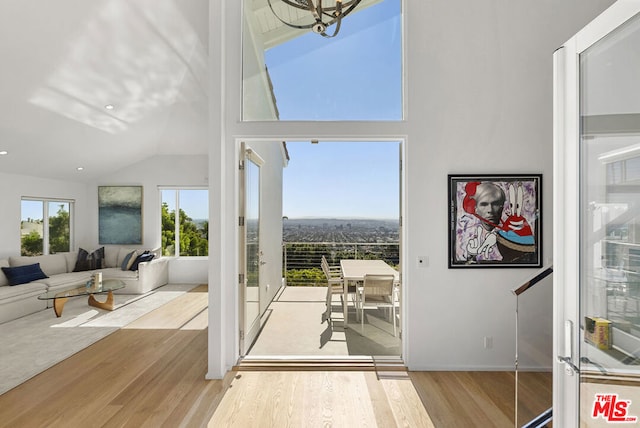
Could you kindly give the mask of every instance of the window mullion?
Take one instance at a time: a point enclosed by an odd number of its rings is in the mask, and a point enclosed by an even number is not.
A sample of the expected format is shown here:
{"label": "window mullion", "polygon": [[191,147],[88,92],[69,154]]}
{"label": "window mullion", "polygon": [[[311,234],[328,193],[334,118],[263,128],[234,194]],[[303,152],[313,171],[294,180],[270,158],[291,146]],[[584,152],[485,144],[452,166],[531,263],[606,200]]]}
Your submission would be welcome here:
{"label": "window mullion", "polygon": [[45,200],[43,203],[43,237],[42,235],[43,243],[43,254],[45,255],[49,254],[50,249],[49,240],[49,200]]}
{"label": "window mullion", "polygon": [[175,195],[175,211],[176,209],[175,216],[175,257],[179,257],[181,253],[180,246],[180,190],[176,190]]}

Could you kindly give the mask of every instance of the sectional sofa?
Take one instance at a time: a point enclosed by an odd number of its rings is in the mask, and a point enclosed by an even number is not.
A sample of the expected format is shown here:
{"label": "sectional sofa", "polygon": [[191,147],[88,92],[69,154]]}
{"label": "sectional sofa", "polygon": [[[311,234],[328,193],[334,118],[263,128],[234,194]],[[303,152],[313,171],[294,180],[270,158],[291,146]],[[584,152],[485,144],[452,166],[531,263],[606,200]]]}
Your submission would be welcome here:
{"label": "sectional sofa", "polygon": [[128,294],[143,294],[168,283],[168,258],[160,257],[155,253],[153,260],[140,262],[136,270],[130,270],[131,261],[124,259],[136,256],[143,251],[130,248],[115,246],[104,246],[104,257],[101,268],[79,271],[74,271],[78,260],[78,251],[30,257],[24,256],[14,256],[4,259],[0,259],[0,267],[11,267],[28,266],[38,263],[42,271],[47,277],[23,284],[11,285],[5,273],[0,268],[0,324],[47,308],[50,301],[37,299],[38,295],[51,291],[61,290],[85,283],[96,272],[102,272],[103,279],[120,279],[125,283],[126,287],[113,293]]}

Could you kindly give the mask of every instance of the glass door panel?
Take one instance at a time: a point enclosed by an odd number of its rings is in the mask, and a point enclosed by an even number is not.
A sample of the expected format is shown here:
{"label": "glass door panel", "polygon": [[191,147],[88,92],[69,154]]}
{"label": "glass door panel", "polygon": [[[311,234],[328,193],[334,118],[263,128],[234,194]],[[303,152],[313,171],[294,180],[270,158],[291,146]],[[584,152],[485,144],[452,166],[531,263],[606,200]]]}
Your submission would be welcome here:
{"label": "glass door panel", "polygon": [[580,257],[579,302],[580,344],[578,365],[580,372],[579,403],[580,401],[580,427],[597,427],[616,422],[634,422],[640,415],[640,282],[640,56],[640,18],[636,16],[582,52],[579,57],[580,135]]}
{"label": "glass door panel", "polygon": [[246,355],[251,345],[257,336],[260,326],[260,269],[263,264],[260,243],[260,166],[262,162],[261,158],[252,150],[243,148],[244,167],[241,173],[244,194],[243,199],[241,228],[243,232],[242,242],[243,252],[241,258],[244,262],[241,286],[242,305],[241,310],[243,314],[240,339],[241,345],[241,355]]}

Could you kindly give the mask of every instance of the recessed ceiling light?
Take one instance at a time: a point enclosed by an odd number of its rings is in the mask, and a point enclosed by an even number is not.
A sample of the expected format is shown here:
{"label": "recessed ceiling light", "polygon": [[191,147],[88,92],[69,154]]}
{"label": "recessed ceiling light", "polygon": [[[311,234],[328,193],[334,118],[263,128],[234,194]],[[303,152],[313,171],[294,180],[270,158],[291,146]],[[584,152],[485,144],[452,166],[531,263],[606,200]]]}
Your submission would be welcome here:
{"label": "recessed ceiling light", "polygon": [[109,110],[113,110],[114,109],[114,105],[110,104],[106,104],[108,105],[105,105],[105,109]]}
{"label": "recessed ceiling light", "polygon": [[9,152],[5,150],[1,150],[3,151],[0,151],[0,155],[7,155],[8,153]]}
{"label": "recessed ceiling light", "polygon": [[77,167],[77,169],[76,167],[77,171],[82,171],[85,169],[82,167]]}

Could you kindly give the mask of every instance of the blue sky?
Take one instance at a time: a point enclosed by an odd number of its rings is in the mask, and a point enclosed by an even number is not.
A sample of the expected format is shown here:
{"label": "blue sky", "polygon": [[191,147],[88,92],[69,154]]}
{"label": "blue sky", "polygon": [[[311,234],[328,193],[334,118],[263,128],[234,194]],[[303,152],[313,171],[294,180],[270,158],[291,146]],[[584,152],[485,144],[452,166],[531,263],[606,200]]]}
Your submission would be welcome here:
{"label": "blue sky", "polygon": [[43,219],[43,206],[41,202],[35,201],[22,201],[21,214],[21,220],[34,219]]}
{"label": "blue sky", "polygon": [[[399,0],[386,0],[381,3],[351,14],[344,19],[339,34],[334,38],[326,38],[314,33],[299,29],[301,36],[266,51],[265,59],[273,85],[281,120],[398,120],[402,118],[401,95],[401,48],[400,7]],[[333,27],[329,27],[329,32],[333,32]]]}
{"label": "blue sky", "polygon": [[[273,84],[281,120],[400,120],[402,116],[402,92],[400,2],[396,0],[387,0],[344,18],[339,35],[331,39],[309,32],[266,52],[266,61]],[[399,218],[399,142],[323,142],[312,144],[308,142],[287,142],[291,160],[284,172],[283,214],[290,218],[305,217],[340,217]]]}
{"label": "blue sky", "polygon": [[[201,190],[183,189],[180,192],[180,208],[190,217],[195,220],[202,220],[208,218],[208,206],[205,202],[204,198],[206,193],[203,194]],[[169,211],[175,210],[175,190],[170,189],[163,190],[162,200],[168,204]]]}
{"label": "blue sky", "polygon": [[288,142],[287,146],[292,160],[284,170],[283,214],[291,218],[309,217],[372,218],[397,219],[399,211],[399,142],[323,142],[312,144],[308,142]]}

